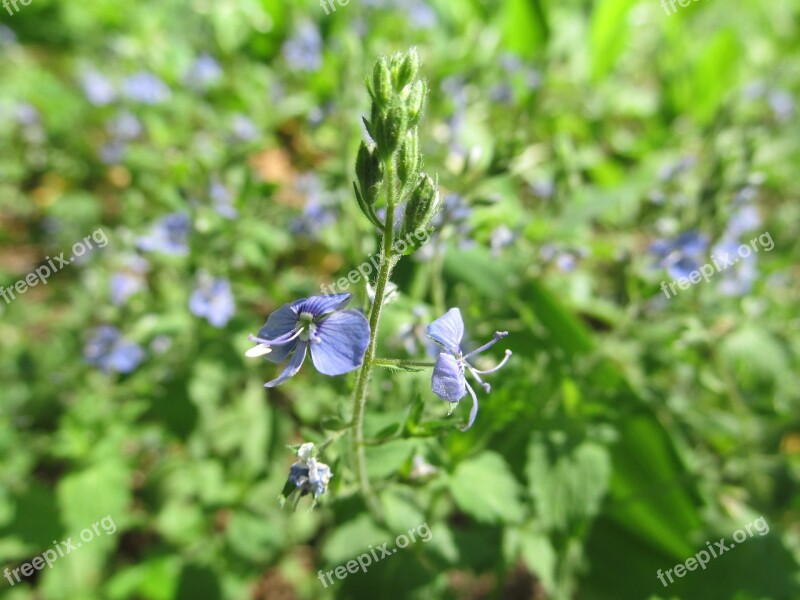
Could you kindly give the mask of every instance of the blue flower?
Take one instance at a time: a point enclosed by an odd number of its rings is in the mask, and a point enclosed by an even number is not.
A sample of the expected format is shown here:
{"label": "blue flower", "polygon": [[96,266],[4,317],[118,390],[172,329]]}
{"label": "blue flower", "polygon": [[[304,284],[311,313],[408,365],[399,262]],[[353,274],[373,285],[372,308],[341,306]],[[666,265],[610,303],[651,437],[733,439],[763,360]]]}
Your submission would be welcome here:
{"label": "blue flower", "polygon": [[275,379],[266,383],[264,387],[276,387],[298,372],[310,347],[311,359],[317,371],[330,376],[341,375],[357,368],[362,364],[370,336],[369,324],[362,313],[353,309],[341,310],[351,300],[351,294],[334,294],[304,298],[285,304],[271,314],[256,336],[250,336],[250,340],[259,344],[246,353],[250,357],[265,355],[268,360],[277,363],[292,355],[283,372]]}
{"label": "blue flower", "polygon": [[113,273],[110,280],[112,303],[118,306],[123,305],[129,297],[136,293],[145,287],[145,275],[148,269],[148,263],[144,258],[135,255],[127,259],[123,270]]}
{"label": "blue flower", "polygon": [[147,72],[139,72],[124,79],[122,83],[123,94],[129,99],[140,103],[153,105],[158,104],[168,99],[171,95],[170,90],[164,82],[155,75]]}
{"label": "blue flower", "polygon": [[170,213],[163,217],[152,226],[148,234],[139,238],[137,243],[139,248],[145,251],[155,251],[175,255],[185,255],[188,251],[187,240],[191,226],[191,222],[189,216],[183,213]]}
{"label": "blue flower", "polygon": [[120,113],[106,124],[106,130],[115,140],[128,141],[132,140],[140,136],[143,131],[143,127],[138,118],[129,112],[125,111]]}
{"label": "blue flower", "polygon": [[110,326],[101,326],[96,329],[93,336],[84,348],[84,357],[88,363],[99,368],[105,372],[129,373],[135,370],[144,358],[145,354],[143,349],[137,344],[124,340],[116,327]]}
{"label": "blue flower", "polygon": [[188,85],[194,89],[202,91],[212,86],[221,80],[223,72],[217,60],[207,53],[204,53],[197,57],[186,74],[184,80]]}
{"label": "blue flower", "polygon": [[312,173],[307,173],[297,178],[294,186],[296,191],[305,198],[302,216],[293,220],[289,226],[294,234],[309,235],[312,239],[317,237],[323,228],[333,223],[338,215],[338,208],[327,199],[319,179]]}
{"label": "blue flower", "polygon": [[705,259],[705,254],[708,243],[707,238],[695,231],[688,231],[670,240],[658,240],[650,245],[650,251],[658,258],[660,263],[674,280],[688,277],[694,271],[698,269]]}
{"label": "blue flower", "polygon": [[225,326],[235,313],[235,305],[229,281],[223,278],[212,278],[205,273],[199,273],[197,284],[189,300],[189,309],[194,315],[205,318],[214,327],[221,328]]}
{"label": "blue flower", "polygon": [[282,507],[287,499],[295,497],[295,507],[300,497],[312,493],[315,505],[319,496],[326,492],[330,479],[334,476],[328,465],[319,461],[317,457],[317,450],[313,443],[303,443],[297,451],[298,461],[291,465],[288,480],[279,499]]}
{"label": "blue flower", "polygon": [[90,70],[81,74],[80,78],[82,88],[87,99],[92,105],[99,106],[107,105],[114,101],[117,97],[117,93],[113,85],[105,76],[94,70]]}
{"label": "blue flower", "polygon": [[211,181],[209,186],[208,193],[213,203],[213,207],[216,212],[223,217],[232,220],[237,218],[238,212],[232,203],[233,199],[231,194],[227,187],[216,178]]}
{"label": "blue flower", "polygon": [[726,235],[713,247],[712,255],[718,257],[727,255],[736,262],[720,272],[720,280],[717,288],[720,294],[727,297],[741,296],[749,292],[758,277],[757,258],[756,254],[752,253],[747,257],[742,257],[739,253],[740,244],[734,239]]}
{"label": "blue flower", "polygon": [[489,384],[482,381],[479,375],[495,372],[505,365],[511,354],[511,350],[506,350],[504,359],[494,368],[487,370],[477,370],[466,360],[480,353],[492,346],[498,341],[508,335],[508,332],[496,332],[492,340],[464,356],[460,345],[464,334],[464,326],[460,309],[454,307],[427,327],[427,335],[447,351],[440,352],[436,360],[432,376],[432,391],[446,402],[454,403],[450,411],[469,392],[473,401],[468,422],[460,431],[466,431],[473,425],[478,409],[478,402],[476,394],[465,378],[465,369],[469,371],[488,394],[491,388]]}
{"label": "blue flower", "polygon": [[282,54],[287,63],[292,69],[311,72],[319,70],[322,64],[322,39],[318,29],[312,22],[304,21],[298,25],[290,38],[285,41],[282,47]]}
{"label": "blue flower", "polygon": [[247,142],[256,139],[259,133],[258,129],[254,122],[248,117],[242,114],[237,114],[233,116],[231,126],[234,136],[241,141]]}

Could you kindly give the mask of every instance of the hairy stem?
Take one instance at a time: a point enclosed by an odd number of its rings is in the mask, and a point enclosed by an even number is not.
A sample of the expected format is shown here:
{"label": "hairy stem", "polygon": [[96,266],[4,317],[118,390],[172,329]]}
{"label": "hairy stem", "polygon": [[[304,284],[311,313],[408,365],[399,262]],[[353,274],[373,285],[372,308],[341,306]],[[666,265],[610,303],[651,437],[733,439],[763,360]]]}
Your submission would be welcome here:
{"label": "hairy stem", "polygon": [[425,361],[420,361],[400,359],[376,358],[372,362],[373,366],[382,367],[413,367],[430,368],[435,366],[435,362]]}
{"label": "hairy stem", "polygon": [[400,257],[393,254],[394,234],[394,219],[396,202],[395,193],[395,177],[393,159],[385,161],[387,181],[387,209],[380,254],[380,266],[376,281],[374,297],[369,314],[370,336],[364,360],[357,376],[354,394],[353,431],[353,452],[360,490],[370,510],[379,523],[383,522],[381,506],[372,489],[367,472],[363,428],[364,411],[368,395],[369,378],[375,358],[380,319],[385,297],[386,288],[393,268]]}

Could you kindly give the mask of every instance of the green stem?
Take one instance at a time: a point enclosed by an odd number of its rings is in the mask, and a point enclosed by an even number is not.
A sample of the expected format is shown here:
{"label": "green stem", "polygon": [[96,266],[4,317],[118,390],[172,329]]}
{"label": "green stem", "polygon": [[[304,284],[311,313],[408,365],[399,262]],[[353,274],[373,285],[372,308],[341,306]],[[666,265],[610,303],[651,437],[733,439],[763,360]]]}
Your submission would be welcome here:
{"label": "green stem", "polygon": [[392,250],[394,242],[394,219],[396,202],[395,193],[395,179],[393,159],[385,161],[387,180],[387,209],[380,254],[381,261],[376,283],[375,294],[369,314],[370,336],[364,359],[357,376],[353,399],[354,403],[353,415],[353,451],[360,490],[370,511],[379,523],[383,522],[382,511],[378,500],[373,491],[367,474],[363,426],[364,411],[367,399],[370,373],[375,360],[379,325],[387,285],[390,280],[392,269],[401,256],[394,256]]}
{"label": "green stem", "polygon": [[400,359],[376,358],[372,360],[372,366],[383,367],[401,367],[405,366],[412,367],[420,367],[427,368],[434,367],[435,363],[427,361],[419,361]]}

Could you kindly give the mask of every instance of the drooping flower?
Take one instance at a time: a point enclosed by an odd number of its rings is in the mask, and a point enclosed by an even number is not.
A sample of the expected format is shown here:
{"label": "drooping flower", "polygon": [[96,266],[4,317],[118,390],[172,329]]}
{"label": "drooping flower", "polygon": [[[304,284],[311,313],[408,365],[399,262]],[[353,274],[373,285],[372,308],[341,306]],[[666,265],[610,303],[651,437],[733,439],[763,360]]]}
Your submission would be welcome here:
{"label": "drooping flower", "polygon": [[139,248],[145,251],[152,251],[175,255],[185,255],[188,251],[187,240],[191,226],[191,221],[188,215],[181,213],[171,213],[164,216],[152,226],[148,234],[139,237],[137,244]]}
{"label": "drooping flower", "polygon": [[271,314],[256,336],[248,338],[258,344],[246,353],[248,357],[264,356],[272,362],[278,363],[291,356],[284,370],[277,378],[266,383],[265,387],[276,387],[293,376],[299,371],[309,349],[314,367],[324,375],[335,376],[352,371],[362,364],[369,338],[369,325],[363,313],[353,309],[341,310],[350,300],[352,295],[348,293],[304,298],[285,304]]}
{"label": "drooping flower", "polygon": [[288,480],[280,497],[281,505],[289,498],[296,494],[296,501],[301,497],[311,493],[316,504],[317,498],[327,491],[328,484],[333,475],[329,466],[317,459],[317,449],[313,443],[304,443],[298,448],[297,455],[299,460],[291,465]]}
{"label": "drooping flower", "polygon": [[135,370],[144,358],[145,354],[143,349],[137,344],[123,339],[119,330],[115,327],[106,325],[97,328],[93,336],[86,345],[84,349],[84,357],[88,363],[99,368],[105,372],[129,373]]}
{"label": "drooping flower", "polygon": [[213,327],[220,328],[224,327],[235,313],[235,305],[229,281],[223,278],[213,278],[202,271],[198,276],[197,284],[189,300],[189,310],[196,316],[205,318]]}
{"label": "drooping flower", "polygon": [[130,100],[151,105],[159,104],[167,99],[171,96],[171,92],[168,86],[158,77],[152,73],[144,72],[139,72],[130,76],[123,80],[122,85],[123,94]]}
{"label": "drooping flower", "polygon": [[506,350],[504,359],[494,368],[486,370],[475,369],[467,360],[489,348],[501,339],[508,335],[508,332],[495,332],[493,340],[465,355],[460,346],[465,331],[460,309],[452,308],[447,313],[430,324],[427,329],[428,336],[447,351],[440,352],[436,360],[432,376],[432,391],[446,402],[452,403],[451,412],[468,391],[473,401],[468,422],[460,431],[467,431],[474,422],[478,409],[478,400],[474,390],[466,381],[465,370],[469,371],[478,383],[488,393],[491,389],[488,383],[483,382],[480,375],[495,372],[505,365],[511,354],[511,350]]}

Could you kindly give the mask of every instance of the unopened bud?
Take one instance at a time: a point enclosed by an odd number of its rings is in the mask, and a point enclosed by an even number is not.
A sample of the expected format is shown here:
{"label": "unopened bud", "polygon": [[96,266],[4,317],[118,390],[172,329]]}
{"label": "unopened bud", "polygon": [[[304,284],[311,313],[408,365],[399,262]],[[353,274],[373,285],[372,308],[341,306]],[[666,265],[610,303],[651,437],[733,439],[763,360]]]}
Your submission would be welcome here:
{"label": "unopened bud", "polygon": [[381,185],[383,181],[383,175],[384,171],[383,164],[378,155],[374,146],[368,147],[366,143],[362,142],[359,148],[356,161],[356,173],[361,192],[365,201],[370,204],[374,203],[377,197]]}
{"label": "unopened bud", "polygon": [[404,185],[416,177],[420,165],[418,132],[414,129],[407,134],[400,148],[397,169],[398,175],[400,180]]}
{"label": "unopened bud", "polygon": [[406,102],[407,107],[408,127],[414,127],[419,123],[422,113],[425,97],[427,93],[427,85],[425,81],[419,80],[414,83],[408,95]]}
{"label": "unopened bud", "polygon": [[404,235],[411,234],[419,230],[427,230],[440,207],[441,199],[437,186],[430,177],[422,173],[419,177],[417,184],[412,193],[406,208],[403,227]]}
{"label": "unopened bud", "polygon": [[392,78],[389,66],[385,57],[381,57],[376,63],[373,70],[372,81],[372,87],[371,89],[375,102],[383,108],[387,107],[391,101],[393,92],[392,87]]}
{"label": "unopened bud", "polygon": [[394,88],[398,93],[415,78],[419,69],[419,58],[416,49],[412,48],[408,53],[395,55],[392,59],[391,66],[391,71]]}

